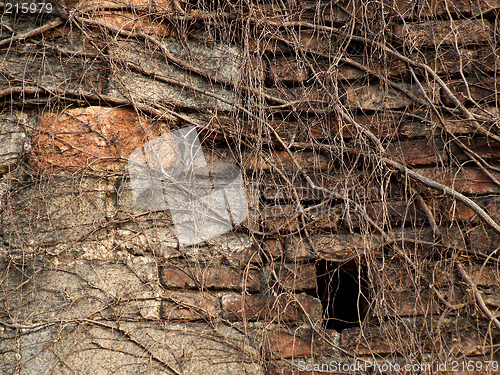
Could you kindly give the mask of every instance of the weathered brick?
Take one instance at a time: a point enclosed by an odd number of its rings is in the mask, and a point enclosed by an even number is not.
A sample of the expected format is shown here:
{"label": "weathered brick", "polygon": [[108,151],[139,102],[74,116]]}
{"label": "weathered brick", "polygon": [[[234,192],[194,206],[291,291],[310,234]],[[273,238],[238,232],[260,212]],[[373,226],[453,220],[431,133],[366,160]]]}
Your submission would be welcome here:
{"label": "weathered brick", "polygon": [[316,31],[304,30],[297,32],[294,30],[289,30],[293,32],[293,36],[285,32],[273,31],[263,33],[258,40],[249,40],[248,47],[251,52],[270,52],[274,53],[283,52],[287,53],[292,48],[301,49],[307,51],[312,51],[318,53],[326,53],[331,49],[333,45],[331,37],[326,33]]}
{"label": "weathered brick", "polygon": [[412,100],[404,94],[392,88],[385,89],[383,86],[371,85],[367,86],[363,85],[364,86],[353,86],[346,89],[346,105],[351,108],[359,108],[365,110],[397,109],[405,108],[412,104]]}
{"label": "weathered brick", "polygon": [[414,2],[409,0],[385,0],[381,1],[367,2],[360,0],[343,0],[338,2],[343,6],[356,18],[371,19],[383,16],[395,16],[403,18],[411,18],[414,13]]}
{"label": "weathered brick", "polygon": [[[381,240],[376,236],[371,237],[354,234],[332,234],[330,235],[314,235],[308,239],[297,236],[291,236],[287,237],[285,245],[287,259],[291,261],[304,260],[311,260],[319,255],[323,259],[336,262],[344,262],[352,259],[363,253],[368,249],[375,249]],[[310,240],[314,247],[314,251],[309,242]]]}
{"label": "weathered brick", "polygon": [[[335,4],[319,4],[314,1],[304,1],[301,5],[300,9],[295,9],[272,3],[268,4],[254,4],[252,9],[257,19],[275,19],[278,17],[283,17],[288,21],[322,22],[345,23],[351,19],[348,13]],[[246,8],[241,10],[247,12]]]}
{"label": "weathered brick", "polygon": [[[407,70],[405,63],[400,60],[387,56],[383,56],[376,52],[372,52],[368,58],[365,56],[345,56],[359,64],[364,65],[372,72],[390,77],[400,77],[406,74]],[[362,78],[367,78],[369,75],[366,70],[360,69],[352,64],[345,62],[334,63],[332,66],[328,63],[319,61],[316,68],[314,68],[314,73],[315,77],[328,80],[328,77],[332,77],[337,80],[358,80]]]}
{"label": "weathered brick", "polygon": [[294,291],[316,290],[317,286],[316,277],[316,267],[312,264],[307,264],[293,263],[291,264],[282,264],[276,268],[274,273],[278,278],[277,283],[279,285],[287,290]]}
{"label": "weathered brick", "polygon": [[[297,197],[302,201],[320,201],[346,194],[355,195],[360,199],[375,199],[380,198],[381,186],[381,182],[377,179],[383,180],[379,176],[375,176],[364,174],[343,174],[333,172],[329,174],[323,173],[315,173],[309,177],[317,188],[313,188],[306,179],[299,176],[289,176],[287,181],[279,176],[268,177],[264,177],[261,183],[261,190],[264,197],[269,200],[281,200],[292,201]],[[397,194],[396,190],[390,184],[386,189],[387,194]]]}
{"label": "weathered brick", "polygon": [[[286,205],[270,205],[262,208],[261,216],[264,227],[268,230],[293,231],[297,230],[303,226],[301,219],[300,220],[301,215],[297,215],[298,212],[296,206]],[[305,219],[307,225],[313,228],[336,228],[339,220],[342,214],[340,206],[336,207],[325,206],[307,212]]]}
{"label": "weathered brick", "polygon": [[262,242],[262,250],[266,257],[270,257],[276,259],[282,257],[283,253],[283,245],[281,240],[276,238],[269,238],[271,239],[267,239]]}
{"label": "weathered brick", "polygon": [[445,15],[452,14],[471,13],[471,2],[467,0],[423,0],[419,5],[417,13],[418,16],[423,18],[428,17],[440,16]]}
{"label": "weathered brick", "polygon": [[[475,136],[477,137],[469,137],[461,140],[467,147],[482,158],[486,160],[500,160],[500,143],[494,140],[490,140],[485,137]],[[471,156],[468,156],[460,146],[455,143],[452,143],[450,149],[451,152],[457,160],[462,161],[469,161]]]}
{"label": "weathered brick", "polygon": [[124,171],[128,156],[133,150],[159,135],[159,129],[146,119],[138,116],[134,110],[129,109],[92,106],[81,108],[70,108],[61,113],[48,112],[42,115],[38,121],[32,143],[32,162],[35,168],[46,171],[62,169],[72,171],[87,168],[97,170]]}
{"label": "weathered brick", "polygon": [[302,293],[297,295],[281,295],[277,297],[266,295],[250,295],[228,294],[222,297],[223,316],[227,319],[260,320],[268,320],[285,322],[306,321],[319,322],[322,318],[322,308],[320,300]]}
{"label": "weathered brick", "polygon": [[187,293],[176,292],[172,293],[164,293],[162,299],[160,313],[162,319],[171,320],[183,320],[188,321],[210,319],[217,318],[221,312],[221,307],[220,300],[215,296],[205,293]]}
{"label": "weathered brick", "polygon": [[2,228],[5,241],[12,247],[41,246],[51,246],[85,240],[104,240],[109,236],[104,224],[112,211],[109,206],[108,194],[112,189],[108,181],[98,178],[66,177],[54,177],[45,181],[41,180],[37,183],[32,183],[9,196],[8,206],[10,209],[1,211]]}
{"label": "weathered brick", "polygon": [[489,21],[482,19],[464,19],[466,20],[440,21],[431,21],[420,23],[406,23],[403,25],[396,25],[394,32],[395,36],[404,43],[414,47],[419,47],[440,45],[463,45],[486,44],[490,43],[493,35]]}
{"label": "weathered brick", "polygon": [[[268,158],[261,155],[248,154],[244,156],[244,164],[247,169],[263,170],[268,171],[272,171],[276,168],[288,170],[292,170],[296,169],[295,165],[292,159],[286,151],[272,151]],[[294,153],[295,159],[303,169],[309,171],[327,169],[330,163],[329,158],[323,154],[308,152]]]}
{"label": "weathered brick", "polygon": [[[500,83],[500,78],[489,77],[485,77],[480,79],[474,78],[468,78],[466,83],[462,80],[447,82],[447,86],[461,104],[468,104],[472,102],[485,103],[493,103],[498,100],[497,93],[497,87]],[[441,99],[446,106],[453,107],[456,106],[450,97],[446,94],[444,90],[441,90]]]}
{"label": "weathered brick", "polygon": [[397,200],[389,200],[385,202],[367,202],[366,209],[367,214],[376,222],[380,224],[384,223],[388,224],[389,223],[397,224],[408,223],[416,224],[425,222],[427,219],[423,211],[413,203]]}
{"label": "weathered brick", "polygon": [[[341,332],[340,347],[358,355],[370,355],[377,354],[402,353],[417,342],[420,352],[433,352],[440,349],[449,352],[473,355],[479,355],[484,353],[484,342],[490,342],[486,327],[472,327],[470,322],[460,320],[444,324],[435,332],[430,332],[429,327],[423,326],[423,321],[419,319],[414,322],[400,322],[394,325],[379,327],[372,327],[361,330],[357,328],[346,329]],[[396,334],[398,340],[393,340]]]}
{"label": "weathered brick", "polygon": [[265,88],[264,93],[270,103],[276,103],[282,105],[289,105],[292,109],[308,112],[315,112],[330,106],[332,98],[330,93],[316,86],[311,86],[303,87],[305,86],[290,87],[278,86],[280,87]]}
{"label": "weathered brick", "polygon": [[469,74],[473,73],[488,72],[498,69],[496,62],[497,58],[496,53],[491,46],[484,46],[476,49],[456,48],[439,48],[431,50],[425,50],[412,54],[412,58],[427,65],[440,75],[453,75],[457,73],[462,72]]}
{"label": "weathered brick", "polygon": [[[462,193],[469,194],[477,194],[500,193],[500,188],[492,182],[488,176],[484,174],[481,170],[472,168],[462,168],[459,170],[446,170],[426,168],[421,169],[415,170],[420,174],[435,181],[452,188]],[[494,172],[490,172],[498,178],[500,178],[500,174]]]}
{"label": "weathered brick", "polygon": [[105,1],[97,0],[62,0],[61,4],[71,9],[87,10],[93,8],[93,7],[102,9],[107,7],[120,6],[130,6],[147,7],[152,10],[161,11],[167,11],[172,10],[172,3],[167,0],[157,0],[153,2],[149,0],[103,0]]}
{"label": "weathered brick", "polygon": [[414,139],[416,140],[398,141],[391,142],[386,149],[386,155],[392,159],[403,163],[407,165],[415,166],[422,165],[433,165],[447,160],[447,155],[442,151],[443,145],[440,139]]}
{"label": "weathered brick", "polygon": [[263,346],[266,356],[272,358],[286,358],[303,357],[313,355],[317,356],[322,355],[329,355],[332,351],[331,346],[324,340],[320,337],[316,336],[314,331],[301,329],[293,331],[288,330],[277,329],[266,331],[263,336]]}
{"label": "weathered brick", "polygon": [[[431,314],[437,314],[441,312],[443,308],[442,303],[437,301],[434,292],[427,289],[415,291],[411,289],[401,290],[389,290],[385,289],[379,295],[371,297],[376,301],[383,301],[383,303],[372,305],[370,312],[372,316],[413,316]],[[448,290],[440,290],[441,295],[452,305],[462,303],[463,294],[458,289],[450,289]]]}
{"label": "weathered brick", "polygon": [[308,70],[306,66],[297,59],[291,58],[278,58],[280,59],[271,60],[268,67],[269,71],[269,79],[275,83],[294,84],[304,82],[308,77]]}
{"label": "weathered brick", "polygon": [[162,36],[176,36],[174,29],[170,28],[166,25],[153,20],[145,18],[143,15],[125,11],[116,11],[114,12],[101,12],[94,15],[93,20],[109,25],[116,28],[131,32],[140,32],[153,35]]}
{"label": "weathered brick", "polygon": [[[480,222],[481,220],[477,215],[474,210],[467,205],[463,203],[449,199],[439,201],[439,211],[438,215],[443,219],[449,221]],[[481,206],[485,208],[486,212],[492,216],[495,220],[500,220],[500,217],[498,211],[499,199],[495,197],[480,197],[476,202]]]}
{"label": "weathered brick", "polygon": [[261,272],[251,269],[244,271],[225,266],[180,265],[165,265],[161,267],[160,279],[163,286],[168,288],[207,289],[221,290],[226,289],[256,291],[260,290],[260,286],[262,277]]}
{"label": "weathered brick", "polygon": [[479,226],[469,231],[468,235],[469,237],[472,249],[481,252],[489,254],[493,250],[497,249],[500,243],[500,234],[499,234],[491,229],[483,226]]}

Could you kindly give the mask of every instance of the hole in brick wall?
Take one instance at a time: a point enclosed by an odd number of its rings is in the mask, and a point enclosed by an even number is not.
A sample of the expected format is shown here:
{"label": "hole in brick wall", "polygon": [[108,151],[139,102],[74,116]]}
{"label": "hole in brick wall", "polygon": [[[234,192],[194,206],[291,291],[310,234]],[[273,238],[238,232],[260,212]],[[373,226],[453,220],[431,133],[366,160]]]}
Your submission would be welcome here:
{"label": "hole in brick wall", "polygon": [[324,312],[324,324],[326,328],[341,331],[346,328],[360,326],[360,322],[365,318],[368,308],[368,287],[365,270],[354,262],[341,264],[324,260],[319,260],[316,265],[317,271],[318,296],[321,300]]}

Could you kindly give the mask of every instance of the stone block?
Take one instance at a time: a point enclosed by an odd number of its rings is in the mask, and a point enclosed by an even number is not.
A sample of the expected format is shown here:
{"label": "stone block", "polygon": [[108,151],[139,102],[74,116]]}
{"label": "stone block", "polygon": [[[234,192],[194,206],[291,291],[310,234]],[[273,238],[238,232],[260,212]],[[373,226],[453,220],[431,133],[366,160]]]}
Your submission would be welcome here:
{"label": "stone block", "polygon": [[[175,39],[165,39],[164,46],[176,61],[182,61],[182,67],[176,66],[160,53],[147,51],[139,44],[130,42],[120,42],[110,47],[110,56],[117,61],[128,62],[138,66],[139,70],[134,71],[127,67],[122,68],[118,65],[114,66],[112,70],[108,89],[108,93],[119,97],[132,98],[143,103],[157,102],[176,107],[199,110],[204,113],[207,108],[229,111],[233,110],[235,105],[239,100],[234,92],[218,84],[209,82],[206,78],[225,83],[235,84],[240,77],[241,63],[239,53],[235,48],[217,45],[213,48],[208,48],[198,42],[191,42],[185,47]],[[205,78],[193,73],[202,73]]]}
{"label": "stone block", "polygon": [[105,226],[109,211],[108,206],[109,202],[107,198],[109,186],[104,179],[90,178],[58,177],[27,185],[9,197],[7,204],[9,209],[2,211],[2,217],[5,240],[12,247],[34,247],[68,243],[85,240],[102,239],[108,235]]}
{"label": "stone block", "polygon": [[77,260],[64,264],[55,263],[43,265],[35,265],[25,277],[25,286],[17,290],[5,300],[5,307],[14,322],[26,324],[58,319],[91,319],[100,317],[110,319],[131,319],[135,318],[156,320],[160,318],[159,311],[160,303],[158,298],[156,262],[150,257],[133,257],[118,261],[110,262],[91,260]]}
{"label": "stone block", "polygon": [[[66,58],[55,53],[51,53],[49,49],[44,49],[34,44],[25,44],[9,47],[8,53],[1,53],[0,58],[2,62],[0,82],[2,87],[43,88],[50,90],[73,90],[97,93],[101,93],[105,83],[108,67],[107,63],[93,57],[73,56]],[[29,31],[39,26],[35,24]],[[72,45],[68,50],[73,52]],[[44,58],[36,58],[42,54]]]}
{"label": "stone block", "polygon": [[29,122],[29,118],[26,114],[19,111],[15,111],[11,112],[4,112],[0,114],[0,176],[6,173],[17,165],[26,147],[27,134],[26,133],[26,127]]}
{"label": "stone block", "polygon": [[[14,339],[14,333],[10,333],[8,344],[12,351],[2,350],[0,357],[0,370],[3,372],[12,370],[23,375],[44,373],[48,368],[54,374],[66,374],[69,368],[76,373],[101,375],[110,374],[124,375],[134,373],[139,374],[156,375],[171,373],[194,375],[211,373],[218,374],[226,374],[264,375],[258,350],[250,344],[241,331],[226,326],[212,325],[200,323],[159,323],[131,321],[108,322],[104,321],[97,324],[84,323],[76,324],[68,323],[60,326],[38,329],[22,335],[19,339]],[[3,353],[16,353],[11,358]]]}

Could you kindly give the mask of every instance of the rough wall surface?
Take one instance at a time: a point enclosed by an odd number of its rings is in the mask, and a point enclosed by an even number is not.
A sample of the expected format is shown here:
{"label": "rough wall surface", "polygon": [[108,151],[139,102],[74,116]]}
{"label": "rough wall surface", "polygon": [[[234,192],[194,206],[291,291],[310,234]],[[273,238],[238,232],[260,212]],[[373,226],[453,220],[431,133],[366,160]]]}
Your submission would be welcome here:
{"label": "rough wall surface", "polygon": [[[0,374],[290,374],[349,373],[330,365],[345,364],[356,374],[460,374],[500,374],[500,281],[498,252],[500,244],[500,134],[498,108],[498,2],[494,0],[259,1],[228,1],[66,0],[44,9],[2,6],[0,52]],[[232,162],[242,168],[250,216],[232,231],[196,246],[180,247],[169,210],[141,211],[133,200],[127,162],[132,151],[164,133],[195,124],[208,162]]]}

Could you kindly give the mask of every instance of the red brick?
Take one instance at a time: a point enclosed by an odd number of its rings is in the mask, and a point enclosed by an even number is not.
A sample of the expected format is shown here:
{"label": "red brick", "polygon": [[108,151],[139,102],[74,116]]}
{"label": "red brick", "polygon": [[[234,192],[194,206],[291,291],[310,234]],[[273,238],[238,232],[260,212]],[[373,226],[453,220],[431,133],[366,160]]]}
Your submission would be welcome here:
{"label": "red brick", "polygon": [[293,295],[281,295],[277,297],[266,295],[250,295],[228,294],[222,297],[223,316],[227,319],[260,320],[268,320],[285,322],[306,321],[319,322],[322,318],[322,308],[320,300],[305,294]]}
{"label": "red brick", "polygon": [[332,351],[331,346],[324,340],[320,337],[316,335],[314,331],[310,330],[298,330],[294,331],[286,330],[274,330],[270,331],[265,331],[263,339],[263,345],[266,356],[272,358],[286,358],[303,357],[313,355],[317,356],[322,355],[329,355]]}
{"label": "red brick", "polygon": [[[462,168],[459,170],[449,170],[444,171],[440,169],[421,168],[423,169],[416,169],[415,171],[424,176],[465,194],[477,194],[500,193],[500,188],[492,182],[488,176],[478,169],[474,168]],[[500,174],[494,172],[490,172],[498,178],[500,178]]]}
{"label": "red brick", "polygon": [[160,279],[162,285],[168,288],[210,289],[219,290],[229,289],[238,290],[259,291],[262,277],[261,272],[253,269],[247,271],[240,270],[225,266],[177,265],[165,265],[161,267]]}
{"label": "red brick", "polygon": [[[496,88],[500,85],[500,78],[486,77],[480,79],[474,78],[467,78],[467,84],[462,80],[451,81],[446,83],[449,89],[462,104],[468,104],[473,102],[471,101],[482,103],[493,103],[498,100]],[[441,89],[441,98],[445,106],[454,107],[455,105],[449,96]]]}
{"label": "red brick", "polygon": [[160,314],[162,319],[171,320],[179,320],[188,321],[210,319],[217,318],[221,312],[220,300],[216,297],[205,293],[182,293],[165,293],[162,297],[161,309]]}
{"label": "red brick", "polygon": [[301,83],[308,79],[308,75],[309,75],[307,67],[296,58],[278,58],[269,62],[269,78],[275,83],[294,84]]}
{"label": "red brick", "polygon": [[[138,117],[134,110],[130,109],[101,107],[70,108],[61,113],[48,112],[42,115],[38,122],[32,144],[33,165],[36,169],[43,170],[64,169],[70,171],[86,168],[97,170],[123,171],[128,157],[133,150],[159,135],[159,130],[144,118]],[[166,163],[174,162],[165,160]]]}
{"label": "red brick", "polygon": [[278,278],[278,284],[286,290],[289,291],[295,291],[316,290],[317,286],[316,277],[316,269],[314,265],[308,264],[293,263],[291,264],[282,264],[275,269],[275,273]]}
{"label": "red brick", "polygon": [[463,45],[486,44],[490,43],[493,35],[490,23],[488,21],[479,19],[464,19],[466,20],[440,21],[431,21],[420,23],[406,23],[403,25],[396,25],[394,32],[395,36],[400,40],[413,48],[417,47],[450,45],[453,46],[458,43],[458,45]]}

